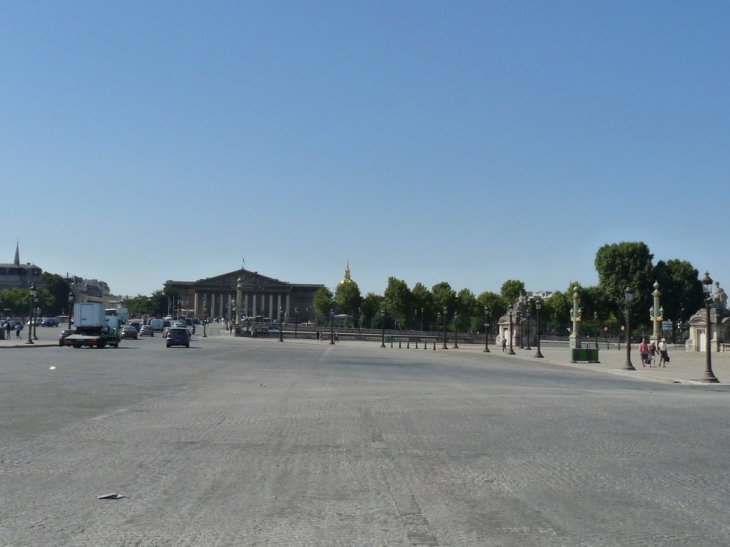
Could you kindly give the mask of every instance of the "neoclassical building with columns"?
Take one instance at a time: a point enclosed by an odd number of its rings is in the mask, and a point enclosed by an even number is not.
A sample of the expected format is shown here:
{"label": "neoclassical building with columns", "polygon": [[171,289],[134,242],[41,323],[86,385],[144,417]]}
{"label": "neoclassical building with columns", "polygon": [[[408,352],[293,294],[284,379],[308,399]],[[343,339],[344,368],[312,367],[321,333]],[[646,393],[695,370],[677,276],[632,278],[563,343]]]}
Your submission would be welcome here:
{"label": "neoclassical building with columns", "polygon": [[294,321],[297,314],[299,322],[315,319],[313,303],[314,294],[323,284],[293,284],[246,270],[242,268],[237,270],[217,276],[193,281],[177,281],[169,280],[165,282],[165,287],[173,290],[177,295],[180,312],[199,317],[230,318],[236,306],[237,284],[241,284],[241,317],[255,317],[279,322],[282,310],[284,321]]}

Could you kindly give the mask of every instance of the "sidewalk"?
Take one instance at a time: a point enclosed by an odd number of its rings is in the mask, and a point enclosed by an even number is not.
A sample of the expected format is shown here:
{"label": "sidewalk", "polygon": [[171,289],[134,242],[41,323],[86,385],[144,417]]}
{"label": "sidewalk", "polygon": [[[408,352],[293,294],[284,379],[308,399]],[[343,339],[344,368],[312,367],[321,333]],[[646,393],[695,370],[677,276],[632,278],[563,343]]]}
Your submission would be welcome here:
{"label": "sidewalk", "polygon": [[[525,359],[594,370],[641,379],[669,383],[717,385],[700,382],[706,367],[705,352],[686,352],[682,346],[669,347],[670,362],[664,368],[643,366],[637,350],[638,344],[631,344],[631,361],[636,371],[623,370],[626,362],[626,349],[624,344],[619,351],[614,343],[609,350],[604,345],[599,344],[599,355],[600,363],[570,363],[570,350],[567,345],[541,344],[543,359],[535,358],[536,348],[529,350],[514,348],[517,358]],[[730,384],[730,353],[711,353],[712,369],[721,384]],[[501,347],[489,349],[501,353]]]}

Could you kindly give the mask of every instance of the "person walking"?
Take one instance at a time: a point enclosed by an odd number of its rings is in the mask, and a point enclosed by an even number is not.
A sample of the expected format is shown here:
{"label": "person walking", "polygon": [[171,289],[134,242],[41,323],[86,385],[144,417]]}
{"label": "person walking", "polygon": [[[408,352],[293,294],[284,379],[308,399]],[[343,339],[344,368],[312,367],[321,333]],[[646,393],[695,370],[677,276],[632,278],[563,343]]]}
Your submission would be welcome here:
{"label": "person walking", "polygon": [[662,338],[658,346],[660,356],[660,360],[658,366],[666,367],[666,363],[670,361],[668,354],[668,346],[665,338]]}
{"label": "person walking", "polygon": [[22,326],[20,322],[17,322],[15,326],[16,335],[16,339],[21,339],[21,332]]}
{"label": "person walking", "polygon": [[506,353],[507,340],[506,337],[503,337],[502,340],[502,351]]}
{"label": "person walking", "polygon": [[654,364],[656,364],[656,345],[654,341],[651,341],[649,345],[649,362],[650,368]]}
{"label": "person walking", "polygon": [[6,335],[7,333],[6,339],[9,340],[10,340],[11,335],[11,331],[12,327],[11,327],[9,319],[7,319],[6,326]]}
{"label": "person walking", "polygon": [[649,355],[649,349],[645,338],[642,338],[639,347],[639,352],[641,357],[642,365],[646,367]]}

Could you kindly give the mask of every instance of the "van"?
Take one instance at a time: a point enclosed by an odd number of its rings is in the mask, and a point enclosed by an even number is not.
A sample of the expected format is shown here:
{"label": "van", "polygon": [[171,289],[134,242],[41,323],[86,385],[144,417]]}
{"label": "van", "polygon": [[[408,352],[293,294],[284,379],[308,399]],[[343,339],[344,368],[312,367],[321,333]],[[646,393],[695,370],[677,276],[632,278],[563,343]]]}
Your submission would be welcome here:
{"label": "van", "polygon": [[153,330],[154,331],[162,332],[164,329],[164,321],[161,319],[151,319],[149,323]]}

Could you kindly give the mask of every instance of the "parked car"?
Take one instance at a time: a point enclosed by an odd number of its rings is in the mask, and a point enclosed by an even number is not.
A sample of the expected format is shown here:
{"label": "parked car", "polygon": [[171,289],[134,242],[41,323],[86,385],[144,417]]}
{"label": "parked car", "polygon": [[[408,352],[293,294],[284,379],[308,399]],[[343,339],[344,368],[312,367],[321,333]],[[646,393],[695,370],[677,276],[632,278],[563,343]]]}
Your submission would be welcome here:
{"label": "parked car", "polygon": [[138,333],[137,329],[130,325],[124,325],[122,328],[120,337],[123,339],[129,338],[138,339]]}
{"label": "parked car", "polygon": [[46,327],[57,327],[59,326],[59,322],[57,318],[53,317],[44,317],[41,321],[41,326]]}
{"label": "parked car", "polygon": [[166,347],[170,348],[175,345],[183,345],[188,348],[190,343],[190,337],[188,329],[185,327],[179,327],[175,326],[168,329],[166,335]]}
{"label": "parked car", "polygon": [[150,325],[143,325],[139,333],[139,336],[147,336],[154,337],[154,330],[152,326]]}
{"label": "parked car", "polygon": [[72,341],[71,341],[66,338],[71,335],[75,332],[74,331],[69,329],[66,329],[62,330],[59,336],[59,346],[61,347],[68,346],[72,345]]}

